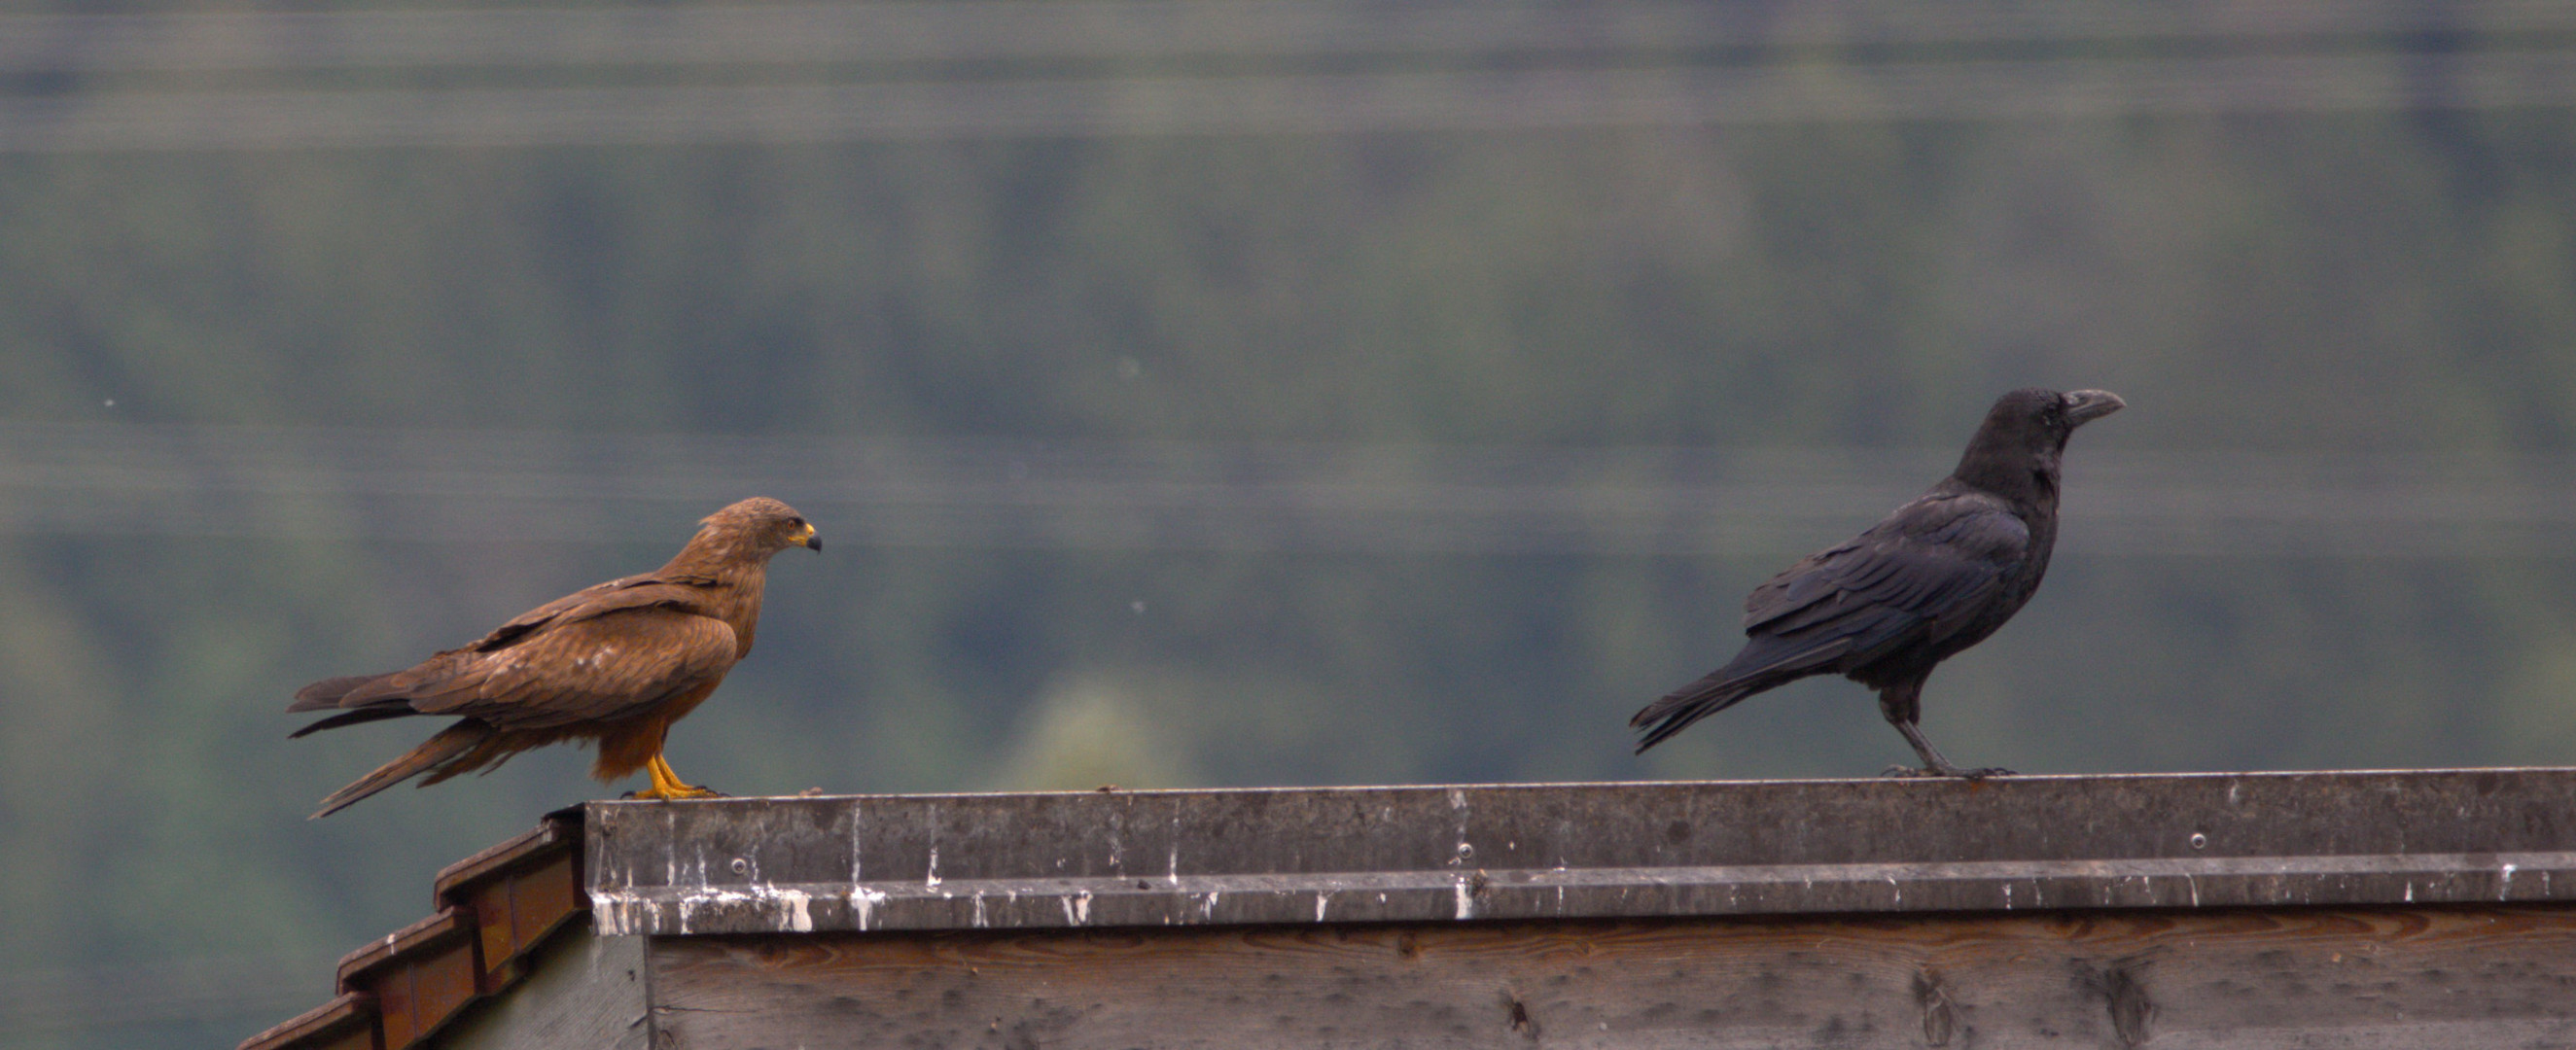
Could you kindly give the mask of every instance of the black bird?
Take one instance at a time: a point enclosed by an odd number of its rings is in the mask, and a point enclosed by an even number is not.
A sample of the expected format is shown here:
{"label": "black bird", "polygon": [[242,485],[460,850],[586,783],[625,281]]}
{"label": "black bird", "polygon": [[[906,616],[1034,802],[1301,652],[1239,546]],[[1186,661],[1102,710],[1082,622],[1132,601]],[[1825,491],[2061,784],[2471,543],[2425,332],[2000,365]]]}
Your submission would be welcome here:
{"label": "black bird", "polygon": [[2074,428],[2125,407],[2119,396],[2098,389],[2063,393],[2031,387],[2004,394],[1992,407],[1952,474],[1853,540],[1809,556],[1755,589],[1745,604],[1747,644],[1727,665],[1645,707],[1630,722],[1644,731],[1638,752],[1754,694],[1812,675],[1841,674],[1878,691],[1883,716],[1903,734],[1925,764],[1920,774],[1973,777],[2005,773],[1998,769],[1962,770],[1944,759],[1918,727],[1920,691],[1935,665],[1989,636],[2020,609],[2040,585],[2056,538],[2061,455]]}

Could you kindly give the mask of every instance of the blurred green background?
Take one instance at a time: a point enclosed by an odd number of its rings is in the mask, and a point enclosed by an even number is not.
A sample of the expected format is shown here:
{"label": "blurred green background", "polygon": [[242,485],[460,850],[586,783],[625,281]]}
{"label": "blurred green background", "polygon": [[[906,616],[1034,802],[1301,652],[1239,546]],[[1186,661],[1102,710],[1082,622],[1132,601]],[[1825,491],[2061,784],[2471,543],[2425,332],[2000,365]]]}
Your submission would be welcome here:
{"label": "blurred green background", "polygon": [[2531,5],[1370,3],[1347,0],[952,2],[815,7],[341,8],[286,15],[250,4],[23,6],[0,17],[0,868],[0,1047],[221,1046],[327,998],[332,959],[427,912],[431,873],[567,804],[610,795],[571,748],[308,823],[313,801],[437,728],[392,721],[288,743],[287,695],[312,678],[400,667],[576,587],[658,565],[715,506],[759,493],[797,504],[829,544],[775,563],[759,650],[671,741],[682,774],[733,793],[1868,775],[1910,756],[1862,688],[1835,679],[1778,690],[1634,758],[1626,716],[1733,654],[1742,595],[1798,555],[1849,536],[1941,475],[1995,394],[2020,385],[2111,388],[2132,406],[2076,436],[2053,577],[2018,621],[1932,678],[1925,727],[1959,762],[2049,773],[2576,763],[2576,14]]}

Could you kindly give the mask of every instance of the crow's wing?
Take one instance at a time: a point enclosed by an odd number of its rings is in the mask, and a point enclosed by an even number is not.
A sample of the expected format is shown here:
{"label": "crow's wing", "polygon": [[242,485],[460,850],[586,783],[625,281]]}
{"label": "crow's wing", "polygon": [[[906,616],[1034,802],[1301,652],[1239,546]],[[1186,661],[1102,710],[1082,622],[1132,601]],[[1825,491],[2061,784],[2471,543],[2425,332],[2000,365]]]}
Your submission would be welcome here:
{"label": "crow's wing", "polygon": [[2030,537],[2026,524],[2001,501],[1981,494],[1937,494],[1915,500],[1854,540],[1808,557],[1759,587],[1747,598],[1744,628],[1751,641],[1728,668],[1734,674],[1854,667],[1900,645],[1934,643],[1963,627],[1999,595],[2028,558]]}
{"label": "crow's wing", "polygon": [[1807,557],[1755,589],[1746,602],[1747,645],[1723,667],[1664,696],[1637,713],[1630,724],[1646,729],[1641,752],[1698,720],[1760,692],[1810,674],[1846,671],[1909,643],[1935,642],[1962,628],[2003,591],[2008,577],[2026,562],[2029,528],[2000,500],[1986,495],[1935,492],[1908,504],[1852,541]]}

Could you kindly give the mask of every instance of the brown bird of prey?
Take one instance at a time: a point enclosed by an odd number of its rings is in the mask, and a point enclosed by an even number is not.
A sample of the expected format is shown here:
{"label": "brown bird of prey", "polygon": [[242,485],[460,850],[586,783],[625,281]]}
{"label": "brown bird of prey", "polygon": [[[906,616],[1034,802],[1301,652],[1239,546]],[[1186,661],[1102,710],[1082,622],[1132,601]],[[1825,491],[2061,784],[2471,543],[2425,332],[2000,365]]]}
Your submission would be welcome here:
{"label": "brown bird of prey", "polygon": [[1883,715],[1916,751],[1925,774],[1974,777],[2007,772],[1999,769],[1964,770],[1949,763],[1919,729],[1920,693],[1935,665],[1991,635],[2029,601],[2048,567],[2057,531],[2061,457],[2074,429],[2124,407],[2121,397],[2097,389],[2065,393],[2033,388],[2009,392],[1995,402],[1952,474],[1856,538],[1803,559],[1755,589],[1745,603],[1746,644],[1728,664],[1644,707],[1630,723],[1643,731],[1640,753],[1698,720],[1761,692],[1812,675],[1841,674],[1877,691]]}
{"label": "brown bird of prey", "polygon": [[822,549],[816,529],[788,505],[773,499],[752,497],[705,517],[694,537],[660,570],[601,583],[524,613],[469,645],[439,653],[405,671],[324,679],[297,691],[289,712],[338,710],[290,735],[391,718],[420,715],[459,717],[458,721],[409,752],[325,798],[314,818],[325,816],[417,774],[429,773],[422,786],[498,765],[517,752],[570,739],[598,744],[592,776],[609,782],[645,769],[652,785],[635,796],[647,799],[703,798],[715,793],[682,782],[661,755],[669,726],[710,696],[733,665],[751,651],[770,557],[789,546]]}

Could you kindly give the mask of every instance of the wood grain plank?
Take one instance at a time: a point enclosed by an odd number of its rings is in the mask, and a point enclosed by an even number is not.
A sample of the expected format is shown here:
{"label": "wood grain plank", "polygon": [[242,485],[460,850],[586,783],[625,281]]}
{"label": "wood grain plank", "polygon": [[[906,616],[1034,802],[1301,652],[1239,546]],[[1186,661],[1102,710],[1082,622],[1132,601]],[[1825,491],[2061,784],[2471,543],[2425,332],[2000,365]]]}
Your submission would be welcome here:
{"label": "wood grain plank", "polygon": [[2483,1047],[2576,1045],[2576,908],[2539,905],[2427,909],[2315,909],[1539,922],[654,938],[650,944],[656,1022],[674,1048],[1043,1047],[1945,1047]]}

